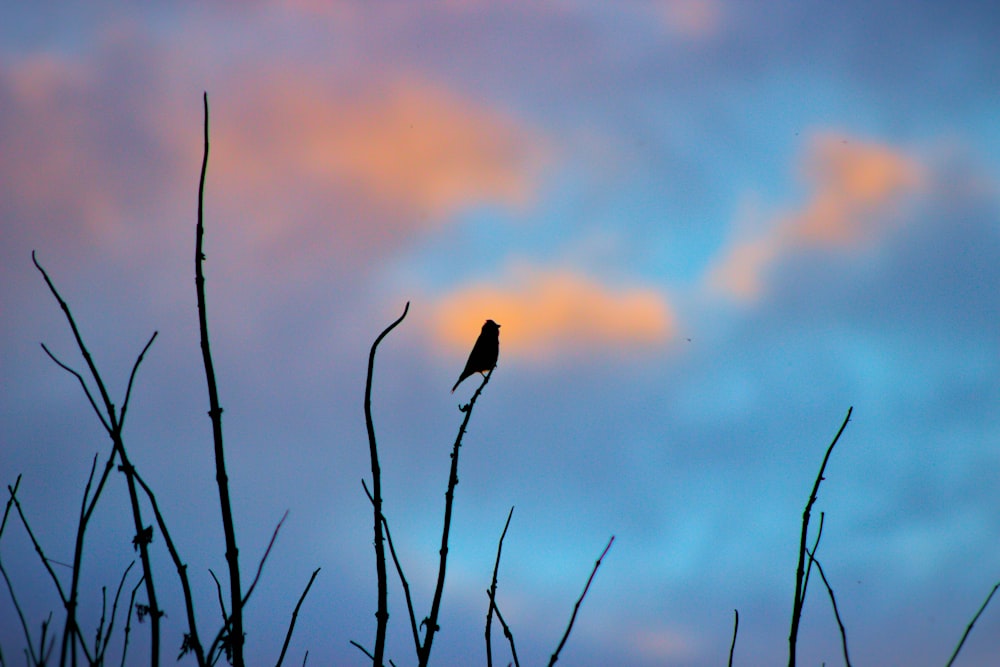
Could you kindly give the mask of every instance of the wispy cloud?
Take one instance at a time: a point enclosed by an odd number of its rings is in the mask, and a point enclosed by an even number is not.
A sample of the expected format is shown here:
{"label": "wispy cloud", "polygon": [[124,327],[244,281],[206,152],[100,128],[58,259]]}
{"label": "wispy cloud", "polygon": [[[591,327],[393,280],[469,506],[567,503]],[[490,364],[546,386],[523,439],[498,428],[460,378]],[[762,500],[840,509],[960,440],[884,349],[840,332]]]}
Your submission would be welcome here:
{"label": "wispy cloud", "polygon": [[656,347],[668,340],[675,332],[675,315],[664,293],[656,289],[638,286],[610,286],[584,274],[569,270],[519,267],[497,283],[481,283],[446,294],[436,303],[433,321],[435,338],[444,346],[458,350],[466,350],[484,320],[490,317],[502,325],[503,354],[546,357],[600,350],[627,351],[631,349]]}
{"label": "wispy cloud", "polygon": [[790,254],[809,248],[821,247],[845,249],[874,240],[898,219],[901,209],[912,196],[925,190],[926,170],[917,159],[885,144],[855,139],[831,132],[816,134],[809,143],[800,174],[810,188],[808,198],[800,208],[777,216],[755,233],[735,238],[711,268],[707,277],[709,287],[739,299],[752,300],[761,293],[768,268]]}

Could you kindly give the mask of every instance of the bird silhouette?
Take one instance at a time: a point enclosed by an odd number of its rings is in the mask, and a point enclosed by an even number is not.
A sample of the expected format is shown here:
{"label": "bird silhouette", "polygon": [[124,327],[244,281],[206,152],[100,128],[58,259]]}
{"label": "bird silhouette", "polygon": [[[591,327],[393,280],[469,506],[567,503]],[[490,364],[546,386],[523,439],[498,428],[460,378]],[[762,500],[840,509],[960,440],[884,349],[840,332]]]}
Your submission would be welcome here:
{"label": "bird silhouette", "polygon": [[453,394],[459,384],[474,373],[485,373],[492,370],[497,364],[499,349],[499,325],[492,320],[486,320],[479,336],[474,345],[464,369],[452,389]]}

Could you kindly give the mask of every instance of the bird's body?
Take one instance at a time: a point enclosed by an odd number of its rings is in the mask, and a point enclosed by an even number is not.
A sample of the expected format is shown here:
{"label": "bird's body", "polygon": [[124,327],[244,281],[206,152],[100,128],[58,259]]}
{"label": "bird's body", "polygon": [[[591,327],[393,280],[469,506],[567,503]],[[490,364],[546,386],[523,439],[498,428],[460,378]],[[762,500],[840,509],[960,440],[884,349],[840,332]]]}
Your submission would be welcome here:
{"label": "bird's body", "polygon": [[452,393],[456,390],[459,384],[474,373],[485,373],[492,370],[497,364],[499,349],[499,325],[492,320],[487,320],[484,324],[463,371],[452,389]]}

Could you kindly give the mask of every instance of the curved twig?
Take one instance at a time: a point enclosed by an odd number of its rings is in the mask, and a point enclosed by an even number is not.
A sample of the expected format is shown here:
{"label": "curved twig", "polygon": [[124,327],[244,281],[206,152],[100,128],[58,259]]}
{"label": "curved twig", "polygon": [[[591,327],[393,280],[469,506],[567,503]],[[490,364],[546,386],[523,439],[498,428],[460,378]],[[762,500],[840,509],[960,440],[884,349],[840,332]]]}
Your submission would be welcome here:
{"label": "curved twig", "polygon": [[401,323],[408,313],[410,302],[407,302],[401,315],[381,332],[372,345],[369,356],[364,404],[367,431],[369,442],[373,481],[371,498],[373,506],[374,546],[376,554],[377,587],[377,609],[376,614],[377,624],[374,651],[372,658],[374,667],[382,667],[388,621],[387,579],[383,530],[383,523],[380,470],[374,426],[371,409],[371,397],[376,349],[383,339],[397,326]]}

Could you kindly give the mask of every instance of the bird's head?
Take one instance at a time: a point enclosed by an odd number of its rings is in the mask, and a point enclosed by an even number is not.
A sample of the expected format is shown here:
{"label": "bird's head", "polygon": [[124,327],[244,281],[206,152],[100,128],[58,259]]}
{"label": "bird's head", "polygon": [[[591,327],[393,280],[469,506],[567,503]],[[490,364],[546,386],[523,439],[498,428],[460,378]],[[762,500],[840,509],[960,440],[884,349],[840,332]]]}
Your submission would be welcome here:
{"label": "bird's head", "polygon": [[482,328],[484,332],[492,330],[493,331],[498,331],[501,326],[491,319],[487,319]]}

